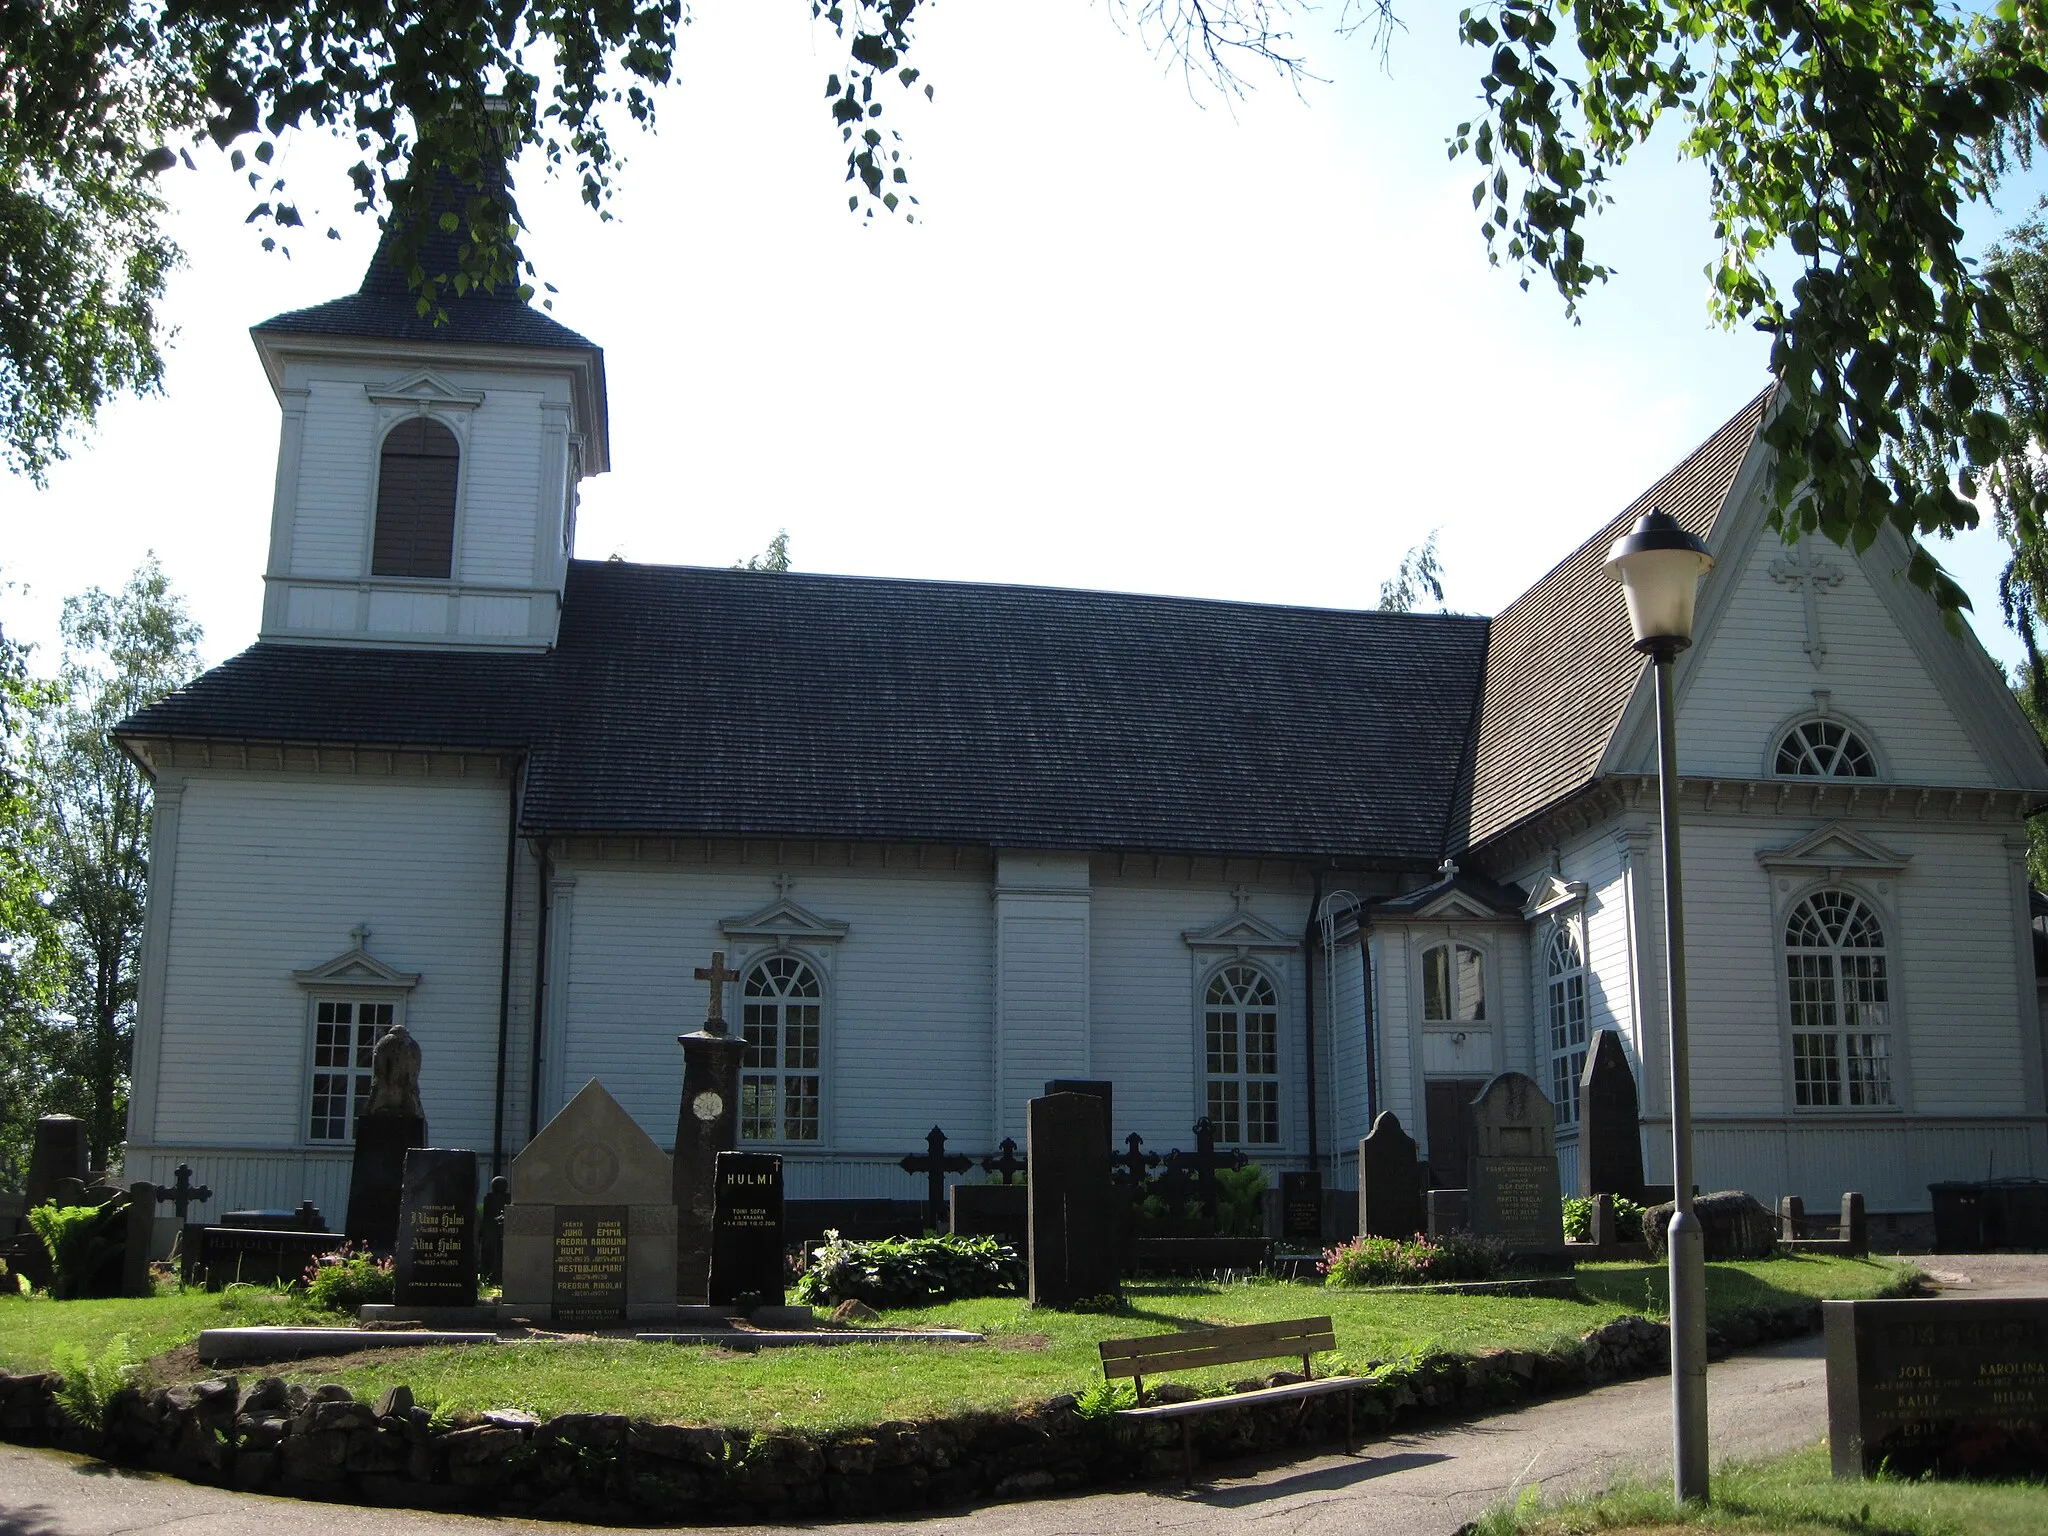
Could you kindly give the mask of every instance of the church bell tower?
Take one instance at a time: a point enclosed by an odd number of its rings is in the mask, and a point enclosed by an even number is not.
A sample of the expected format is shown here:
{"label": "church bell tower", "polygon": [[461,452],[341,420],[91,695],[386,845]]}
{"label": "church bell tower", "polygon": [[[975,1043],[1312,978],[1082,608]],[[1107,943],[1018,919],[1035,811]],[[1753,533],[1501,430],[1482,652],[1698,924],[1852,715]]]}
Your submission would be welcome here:
{"label": "church bell tower", "polygon": [[[442,319],[420,316],[388,228],[356,294],[266,320],[251,333],[283,414],[260,638],[269,642],[502,651],[545,650],[555,642],[581,479],[609,468],[603,350],[504,290],[444,298]],[[428,272],[454,272],[462,231],[442,232],[438,216],[461,209],[461,197],[435,197],[432,230],[415,257]]]}

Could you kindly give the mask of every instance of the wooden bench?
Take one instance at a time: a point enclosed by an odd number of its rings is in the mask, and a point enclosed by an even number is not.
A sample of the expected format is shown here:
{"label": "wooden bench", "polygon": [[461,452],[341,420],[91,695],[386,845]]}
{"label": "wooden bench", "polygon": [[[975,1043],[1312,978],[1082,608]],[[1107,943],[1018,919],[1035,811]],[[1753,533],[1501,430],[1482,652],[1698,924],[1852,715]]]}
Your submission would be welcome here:
{"label": "wooden bench", "polygon": [[[1105,1379],[1130,1378],[1137,1392],[1137,1407],[1117,1412],[1118,1421],[1180,1420],[1185,1483],[1193,1482],[1192,1419],[1199,1415],[1278,1401],[1303,1400],[1335,1392],[1344,1394],[1347,1455],[1355,1450],[1352,1391],[1360,1384],[1357,1376],[1312,1377],[1311,1355],[1336,1348],[1331,1317],[1323,1317],[1190,1331],[1100,1342],[1099,1349]],[[1145,1404],[1145,1376],[1212,1366],[1299,1357],[1305,1381],[1182,1402]]]}

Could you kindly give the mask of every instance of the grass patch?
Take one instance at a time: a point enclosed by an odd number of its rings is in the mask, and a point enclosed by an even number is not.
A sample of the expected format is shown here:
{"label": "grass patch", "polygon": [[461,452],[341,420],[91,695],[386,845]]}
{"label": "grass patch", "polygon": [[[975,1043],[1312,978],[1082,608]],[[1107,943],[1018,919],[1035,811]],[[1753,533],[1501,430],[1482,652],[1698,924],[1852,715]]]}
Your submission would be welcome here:
{"label": "grass patch", "polygon": [[1677,1509],[1667,1485],[1625,1484],[1596,1497],[1576,1498],[1546,1505],[1529,1496],[1517,1508],[1493,1510],[1477,1524],[1478,1536],[1657,1536],[1679,1532],[1769,1533],[1773,1536],[2038,1536],[2048,1525],[2048,1487],[2040,1483],[1986,1483],[1882,1478],[1837,1482],[1830,1474],[1827,1448],[1823,1443],[1781,1458],[1726,1465],[1712,1477],[1710,1504]]}
{"label": "grass patch", "polygon": [[[1101,1380],[1096,1344],[1103,1339],[1330,1313],[1341,1348],[1317,1366],[1363,1370],[1376,1363],[1493,1348],[1539,1349],[1562,1344],[1615,1317],[1661,1307],[1662,1270],[1645,1264],[1581,1267],[1581,1299],[1379,1293],[1286,1282],[1232,1284],[1148,1283],[1129,1285],[1125,1310],[1103,1316],[1034,1311],[1015,1297],[990,1297],[885,1313],[891,1325],[949,1325],[986,1333],[981,1345],[871,1345],[739,1353],[610,1339],[538,1342],[509,1347],[392,1351],[280,1367],[298,1381],[338,1381],[363,1397],[404,1381],[423,1403],[454,1409],[523,1408],[544,1416],[571,1410],[619,1412],[668,1422],[819,1429],[1000,1408],[1085,1389]],[[218,1295],[177,1290],[148,1300],[56,1303],[41,1299],[0,1299],[0,1367],[43,1370],[63,1343],[98,1349],[115,1334],[127,1334],[136,1358],[157,1357],[157,1373],[192,1377],[197,1367],[159,1358],[211,1327],[263,1322],[335,1321],[291,1297],[246,1286]],[[1708,1267],[1710,1314],[1747,1306],[1792,1304],[1823,1296],[1867,1298],[1898,1285],[1902,1271],[1882,1262],[1804,1256]],[[1247,1364],[1186,1375],[1190,1384],[1214,1389],[1259,1369]]]}

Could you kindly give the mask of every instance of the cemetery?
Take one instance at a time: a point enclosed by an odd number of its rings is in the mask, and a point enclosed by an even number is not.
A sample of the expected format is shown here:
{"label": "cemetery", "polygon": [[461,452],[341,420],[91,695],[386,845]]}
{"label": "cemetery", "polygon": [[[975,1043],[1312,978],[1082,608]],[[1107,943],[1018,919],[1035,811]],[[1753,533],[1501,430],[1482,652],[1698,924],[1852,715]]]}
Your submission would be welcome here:
{"label": "cemetery", "polygon": [[[688,1051],[680,1157],[670,1157],[593,1079],[489,1182],[473,1149],[435,1147],[416,1105],[420,1051],[394,1029],[378,1081],[387,1107],[364,1113],[345,1233],[328,1232],[317,1209],[247,1212],[217,1226],[178,1223],[180,1265],[150,1264],[145,1213],[199,1199],[192,1169],[164,1188],[100,1189],[69,1168],[71,1133],[52,1124],[36,1190],[136,1240],[94,1248],[85,1289],[62,1250],[33,1295],[0,1293],[0,1436],[79,1449],[237,1487],[380,1502],[606,1518],[707,1520],[906,1509],[1177,1475],[1256,1450],[1360,1445],[1429,1415],[1465,1414],[1667,1368],[1661,1266],[1616,1231],[1616,1207],[1661,1194],[1634,1177],[1584,1197],[1571,1243],[1549,1141],[1551,1104],[1528,1077],[1502,1073],[1471,1100],[1467,1187],[1426,1191],[1413,1140],[1386,1114],[1358,1148],[1360,1237],[1325,1247],[1310,1232],[1323,1192],[1299,1176],[1227,1218],[1236,1186],[1257,1192],[1262,1176],[1197,1123],[1188,1153],[1113,1141],[1111,1085],[1060,1080],[1028,1102],[1028,1144],[970,1158],[934,1127],[903,1170],[924,1185],[927,1231],[874,1242],[790,1230],[779,1156],[737,1150],[731,1116],[738,1059],[715,1008]],[[1863,1382],[1897,1378],[1896,1343],[1859,1354],[1834,1338],[1857,1309],[1956,1305],[1900,1301],[1912,1274],[1733,1192],[1699,1200],[1709,1233],[1711,1348],[1721,1353],[1820,1328]],[[1857,1444],[1891,1449],[1913,1430],[1873,1420]],[[1994,1352],[2028,1320],[1985,1322]],[[1457,1229],[1433,1222],[1457,1195]]]}

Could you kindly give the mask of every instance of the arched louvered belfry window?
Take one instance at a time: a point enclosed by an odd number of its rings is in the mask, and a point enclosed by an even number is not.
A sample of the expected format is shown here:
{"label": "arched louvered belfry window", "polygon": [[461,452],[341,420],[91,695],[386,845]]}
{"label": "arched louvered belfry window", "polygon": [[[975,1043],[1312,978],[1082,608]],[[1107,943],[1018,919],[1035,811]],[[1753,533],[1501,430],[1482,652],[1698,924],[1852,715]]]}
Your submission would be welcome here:
{"label": "arched louvered belfry window", "polygon": [[1795,723],[1779,740],[1774,761],[1775,773],[1786,776],[1875,778],[1878,774],[1875,756],[1858,734],[1838,721],[1816,718]]}
{"label": "arched louvered belfry window", "polygon": [[386,436],[381,452],[372,564],[373,576],[444,579],[452,575],[452,552],[460,457],[455,436],[444,424],[426,415],[405,419]]}

